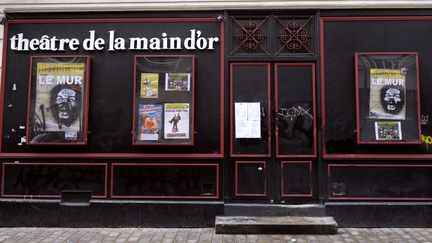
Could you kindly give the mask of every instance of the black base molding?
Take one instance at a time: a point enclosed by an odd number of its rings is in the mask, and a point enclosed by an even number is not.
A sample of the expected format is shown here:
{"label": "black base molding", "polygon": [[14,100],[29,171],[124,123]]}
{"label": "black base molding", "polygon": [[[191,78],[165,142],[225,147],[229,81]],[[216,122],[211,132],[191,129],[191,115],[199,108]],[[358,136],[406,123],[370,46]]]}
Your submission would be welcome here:
{"label": "black base molding", "polygon": [[89,206],[61,206],[59,200],[25,200],[0,200],[0,227],[99,227],[213,227],[216,215],[223,215],[223,202],[195,202],[173,201],[167,202],[145,201],[92,201]]}
{"label": "black base molding", "polygon": [[215,223],[215,216],[232,215],[245,216],[249,215],[284,216],[290,215],[305,216],[333,216],[340,227],[432,227],[432,203],[418,202],[329,202],[324,205],[240,205],[226,204],[222,202],[188,201],[146,201],[124,200],[92,200],[88,206],[80,204],[72,204],[68,206],[61,205],[59,200],[23,199],[0,199],[0,227],[169,227],[213,227]]}
{"label": "black base molding", "polygon": [[412,202],[383,202],[377,203],[369,202],[335,203],[327,203],[325,206],[327,216],[333,216],[340,227],[432,227],[432,203]]}

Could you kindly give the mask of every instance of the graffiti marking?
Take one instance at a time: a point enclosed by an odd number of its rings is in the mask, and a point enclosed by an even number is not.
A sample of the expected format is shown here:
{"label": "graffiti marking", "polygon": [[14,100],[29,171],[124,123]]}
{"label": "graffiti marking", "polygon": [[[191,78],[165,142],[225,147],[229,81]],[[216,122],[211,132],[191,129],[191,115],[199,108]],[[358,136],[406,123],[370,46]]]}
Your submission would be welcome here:
{"label": "graffiti marking", "polygon": [[289,108],[278,108],[278,112],[277,114],[283,117],[288,118],[292,121],[295,118],[301,116],[306,116],[311,118],[312,120],[313,118],[313,117],[310,112],[310,109],[312,108],[305,108],[299,105],[297,106],[293,106]]}
{"label": "graffiti marking", "polygon": [[429,121],[428,116],[429,115],[423,115],[422,113],[421,118],[421,124],[423,125],[427,125],[428,123],[428,119]]}
{"label": "graffiti marking", "polygon": [[426,136],[422,134],[422,144],[423,142],[426,146],[426,150],[428,150],[429,145],[432,145],[432,136]]}

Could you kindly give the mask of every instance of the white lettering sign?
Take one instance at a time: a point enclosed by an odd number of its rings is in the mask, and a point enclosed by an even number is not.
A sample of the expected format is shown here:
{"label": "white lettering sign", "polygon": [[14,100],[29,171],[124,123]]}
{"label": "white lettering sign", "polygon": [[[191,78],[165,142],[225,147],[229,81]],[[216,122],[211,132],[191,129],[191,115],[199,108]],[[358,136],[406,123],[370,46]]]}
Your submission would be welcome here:
{"label": "white lettering sign", "polygon": [[116,36],[114,30],[108,31],[108,41],[98,35],[95,30],[90,30],[88,37],[83,40],[81,44],[77,38],[58,38],[55,36],[44,35],[39,38],[34,38],[30,39],[26,38],[23,33],[13,35],[10,39],[10,49],[16,51],[36,51],[40,50],[45,51],[64,51],[68,49],[74,51],[79,50],[80,46],[85,50],[90,51],[100,51],[106,48],[110,51],[127,50],[180,50],[184,49],[191,50],[214,50],[216,45],[219,41],[219,37],[204,37],[202,31],[194,29],[190,29],[188,37],[183,39],[177,36],[169,36],[166,32],[161,33],[160,37],[132,37],[127,39]]}

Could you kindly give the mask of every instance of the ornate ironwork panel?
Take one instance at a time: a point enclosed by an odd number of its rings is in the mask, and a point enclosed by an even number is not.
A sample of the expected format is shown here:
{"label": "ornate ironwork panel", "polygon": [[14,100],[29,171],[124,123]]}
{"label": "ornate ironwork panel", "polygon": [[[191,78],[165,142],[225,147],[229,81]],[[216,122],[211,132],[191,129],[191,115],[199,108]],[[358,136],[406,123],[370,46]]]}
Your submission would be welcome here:
{"label": "ornate ironwork panel", "polygon": [[280,41],[276,45],[275,55],[278,55],[282,53],[302,53],[313,54],[314,52],[312,37],[313,16],[302,17],[282,18],[275,16],[277,27],[277,37]]}
{"label": "ornate ironwork panel", "polygon": [[263,18],[239,18],[231,17],[233,24],[233,36],[232,47],[229,54],[248,53],[265,53],[266,55],[270,55],[269,49],[268,38],[268,22],[269,16]]}

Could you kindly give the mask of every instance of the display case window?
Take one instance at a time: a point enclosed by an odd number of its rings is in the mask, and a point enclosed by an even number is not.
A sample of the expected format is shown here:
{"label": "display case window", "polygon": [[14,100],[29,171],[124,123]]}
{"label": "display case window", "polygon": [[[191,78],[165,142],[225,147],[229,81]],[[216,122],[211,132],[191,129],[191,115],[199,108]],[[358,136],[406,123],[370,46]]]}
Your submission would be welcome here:
{"label": "display case window", "polygon": [[357,107],[357,142],[360,144],[366,143],[371,144],[381,144],[410,143],[417,144],[421,142],[420,119],[420,113],[419,109],[420,105],[419,89],[418,60],[417,53],[356,53],[355,58],[356,67]]}
{"label": "display case window", "polygon": [[157,55],[147,55],[143,56],[135,56],[134,104],[133,145],[193,145],[194,117],[194,56],[188,55],[177,56]]}
{"label": "display case window", "polygon": [[89,70],[90,60],[89,56],[32,56],[30,67],[28,110],[27,123],[27,144],[34,145],[41,145],[45,144],[54,145],[84,145],[87,143],[88,115]]}

